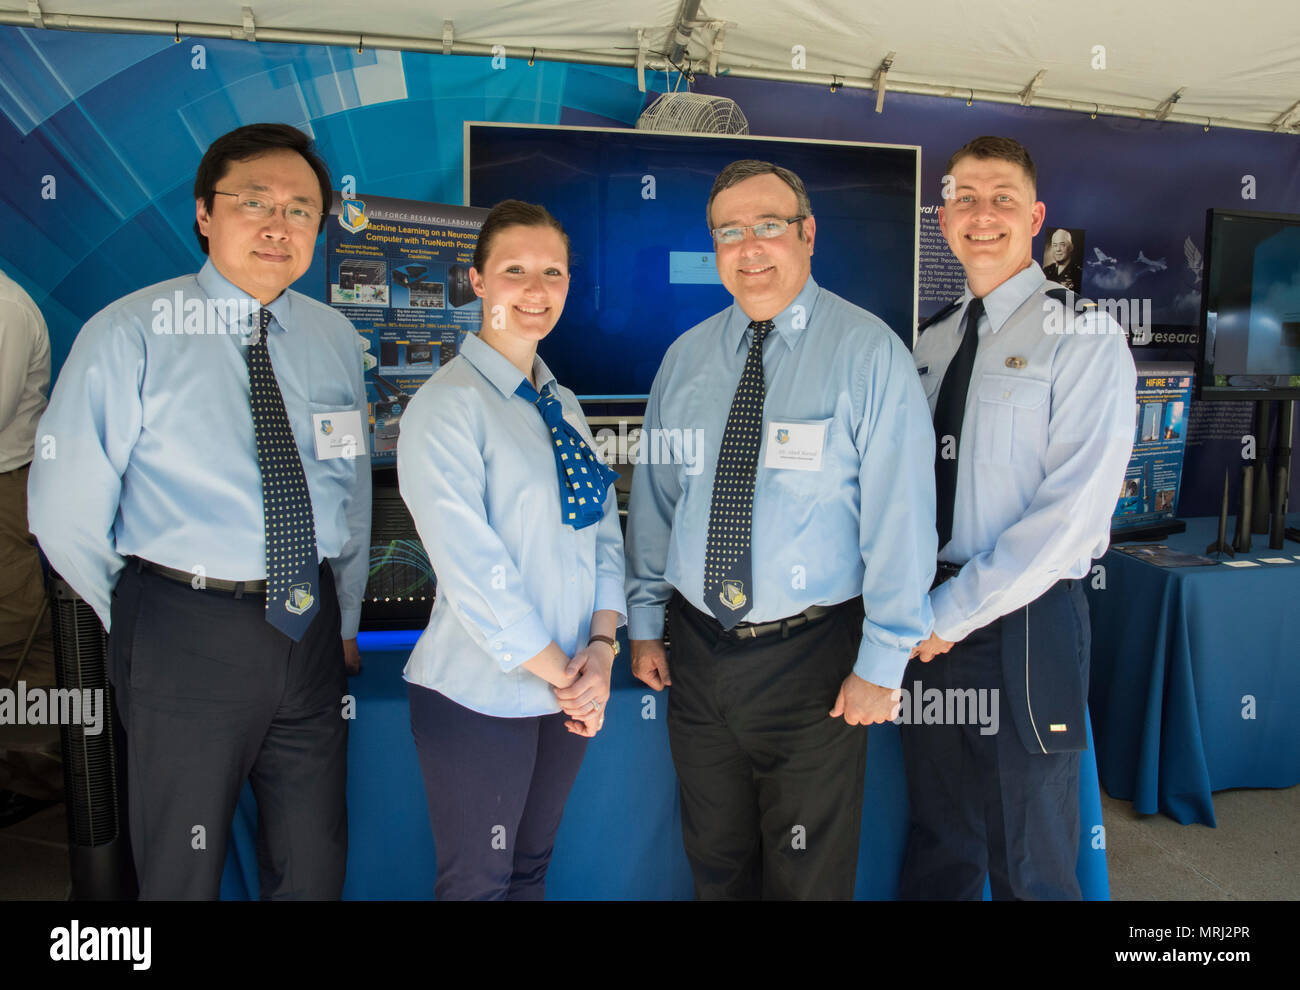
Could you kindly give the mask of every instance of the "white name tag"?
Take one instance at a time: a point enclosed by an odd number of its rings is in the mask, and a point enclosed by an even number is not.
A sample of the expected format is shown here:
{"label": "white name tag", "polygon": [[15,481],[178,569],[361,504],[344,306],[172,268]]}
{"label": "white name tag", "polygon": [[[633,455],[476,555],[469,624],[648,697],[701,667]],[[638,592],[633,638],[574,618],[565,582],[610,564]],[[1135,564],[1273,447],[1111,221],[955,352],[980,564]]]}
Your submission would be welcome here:
{"label": "white name tag", "polygon": [[826,430],[829,421],[815,422],[769,422],[764,463],[765,468],[781,470],[821,471]]}
{"label": "white name tag", "polygon": [[313,432],[317,460],[325,460],[343,457],[352,458],[358,456],[367,440],[362,428],[362,422],[359,410],[345,410],[337,412],[313,414]]}

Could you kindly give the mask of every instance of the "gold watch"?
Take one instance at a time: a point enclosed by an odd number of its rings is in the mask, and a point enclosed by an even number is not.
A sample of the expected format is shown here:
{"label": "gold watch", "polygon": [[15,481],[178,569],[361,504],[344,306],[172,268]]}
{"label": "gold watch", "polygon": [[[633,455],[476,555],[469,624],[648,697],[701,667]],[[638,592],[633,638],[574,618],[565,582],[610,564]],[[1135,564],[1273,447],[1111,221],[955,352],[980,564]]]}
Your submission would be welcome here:
{"label": "gold watch", "polygon": [[592,635],[589,640],[588,646],[595,642],[601,642],[610,646],[613,652],[613,658],[616,660],[620,654],[620,645],[616,639],[599,635]]}

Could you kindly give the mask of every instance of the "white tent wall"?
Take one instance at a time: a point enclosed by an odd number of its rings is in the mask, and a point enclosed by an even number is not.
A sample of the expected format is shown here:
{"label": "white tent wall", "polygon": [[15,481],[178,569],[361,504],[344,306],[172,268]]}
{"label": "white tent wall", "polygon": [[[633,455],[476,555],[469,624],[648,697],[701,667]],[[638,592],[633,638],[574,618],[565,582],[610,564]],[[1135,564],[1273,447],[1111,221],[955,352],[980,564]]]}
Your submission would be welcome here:
{"label": "white tent wall", "polygon": [[260,0],[0,0],[0,24],[70,30],[160,34],[486,55],[496,49],[511,57],[668,69],[680,20],[689,42],[675,64],[693,74],[795,80],[853,88],[875,88],[888,58],[884,90],[1032,105],[1083,112],[1300,133],[1300,22],[1294,0],[1265,0],[1228,5],[1214,0],[1099,0],[1068,4],[1023,0],[943,0],[907,5],[870,0],[694,0],[646,2],[623,0],[525,0],[427,3],[420,0],[377,0],[367,3]]}

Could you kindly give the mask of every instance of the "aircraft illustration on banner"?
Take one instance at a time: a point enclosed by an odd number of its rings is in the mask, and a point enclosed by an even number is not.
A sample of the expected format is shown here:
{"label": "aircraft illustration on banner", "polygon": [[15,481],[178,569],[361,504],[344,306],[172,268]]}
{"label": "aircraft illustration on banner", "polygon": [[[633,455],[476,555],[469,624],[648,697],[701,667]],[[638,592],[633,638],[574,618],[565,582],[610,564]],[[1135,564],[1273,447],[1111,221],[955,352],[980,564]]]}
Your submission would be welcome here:
{"label": "aircraft illustration on banner", "polygon": [[1150,272],[1163,271],[1167,269],[1165,259],[1154,260],[1145,257],[1144,253],[1140,250],[1136,261],[1140,264],[1145,265]]}
{"label": "aircraft illustration on banner", "polygon": [[1101,249],[1094,247],[1094,252],[1096,256],[1096,260],[1087,261],[1088,266],[1098,266],[1105,265],[1113,267],[1116,263],[1117,259],[1106,255]]}

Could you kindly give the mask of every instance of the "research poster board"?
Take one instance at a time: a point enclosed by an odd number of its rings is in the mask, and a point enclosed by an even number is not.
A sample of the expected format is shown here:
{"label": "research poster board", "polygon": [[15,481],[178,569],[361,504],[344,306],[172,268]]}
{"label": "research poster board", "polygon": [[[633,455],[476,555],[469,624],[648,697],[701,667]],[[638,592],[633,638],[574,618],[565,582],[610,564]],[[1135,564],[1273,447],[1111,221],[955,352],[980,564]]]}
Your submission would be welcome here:
{"label": "research poster board", "polygon": [[1170,521],[1176,517],[1193,387],[1192,365],[1182,363],[1166,364],[1141,362],[1137,366],[1137,379],[1133,452],[1123,480],[1112,522],[1112,533]]}
{"label": "research poster board", "polygon": [[470,285],[468,272],[486,209],[365,195],[342,196],[336,191],[326,229],[325,300],[351,321],[364,340],[371,459],[377,465],[394,464],[402,414],[419,387],[444,363],[456,355],[463,333],[480,329],[482,306]]}

